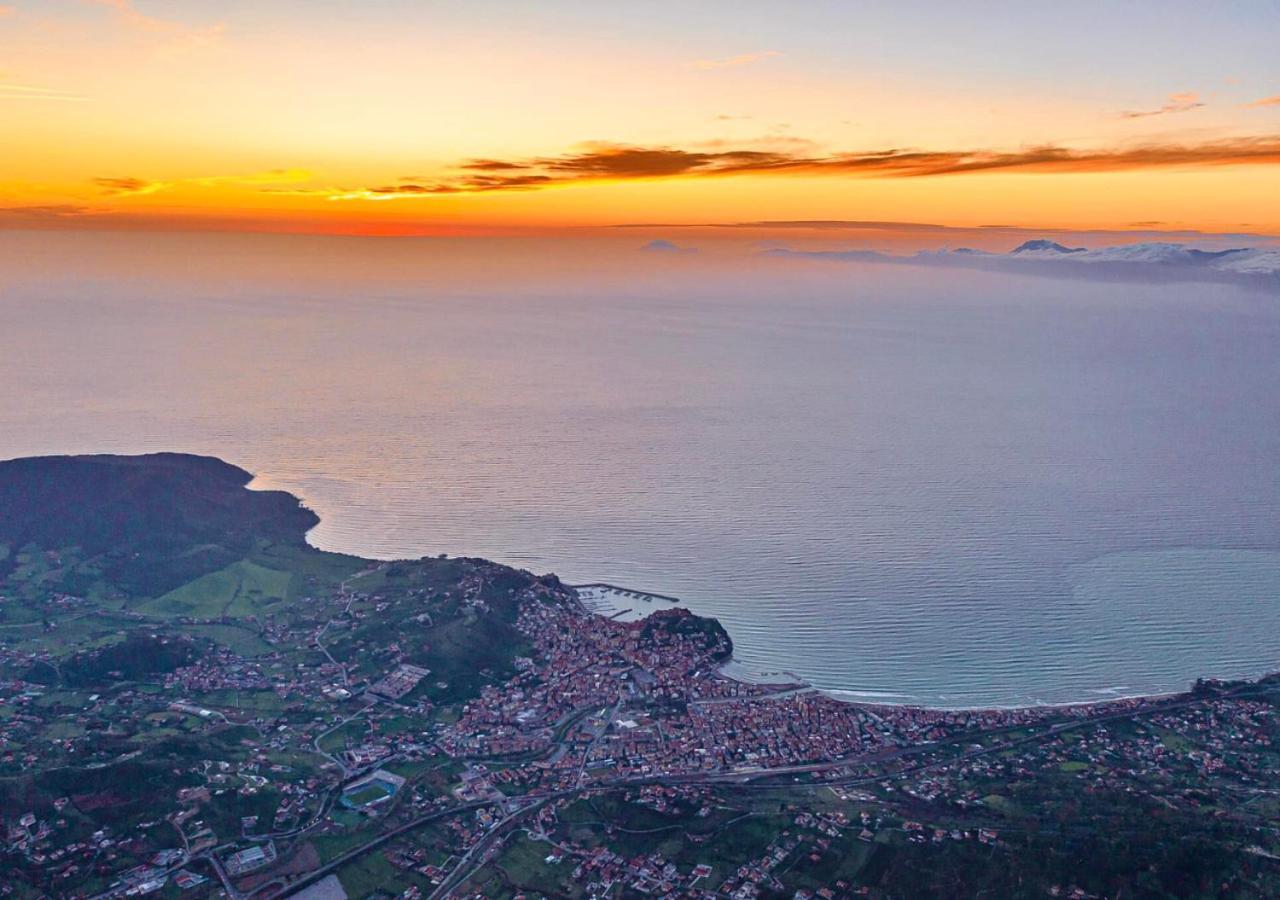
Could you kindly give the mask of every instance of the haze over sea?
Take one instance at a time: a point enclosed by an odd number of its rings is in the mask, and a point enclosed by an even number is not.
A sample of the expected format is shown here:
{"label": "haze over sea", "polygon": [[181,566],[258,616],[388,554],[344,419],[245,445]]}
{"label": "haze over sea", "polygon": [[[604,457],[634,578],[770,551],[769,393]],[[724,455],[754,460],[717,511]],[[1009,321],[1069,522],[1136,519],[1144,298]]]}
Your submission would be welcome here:
{"label": "haze over sea", "polygon": [[1254,674],[1280,667],[1280,298],[1224,284],[1125,282],[760,257],[751,242],[674,238],[702,245],[699,254],[638,252],[647,236],[418,239],[0,232],[0,456],[172,450],[214,454],[260,474],[259,484],[296,492],[323,517],[310,539],[321,547],[374,557],[475,554],[574,581],[605,581],[671,594],[727,626],[744,670],[793,672],[821,687],[884,700],[954,706],[1075,701],[1184,688],[1195,676]]}

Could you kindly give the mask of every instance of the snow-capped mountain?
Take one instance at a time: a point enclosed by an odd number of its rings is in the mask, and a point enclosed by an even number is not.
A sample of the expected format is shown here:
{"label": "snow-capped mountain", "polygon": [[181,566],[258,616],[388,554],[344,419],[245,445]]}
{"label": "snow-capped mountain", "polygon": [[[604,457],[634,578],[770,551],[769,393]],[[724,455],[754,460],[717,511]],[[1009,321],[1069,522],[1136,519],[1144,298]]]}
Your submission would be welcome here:
{"label": "snow-capped mountain", "polygon": [[958,266],[1049,274],[1067,274],[1077,265],[1095,267],[1096,272],[1121,270],[1135,274],[1160,272],[1164,278],[1173,272],[1185,272],[1188,277],[1203,277],[1207,273],[1216,273],[1229,278],[1242,278],[1255,283],[1261,278],[1265,284],[1280,283],[1280,247],[1274,246],[1205,250],[1195,246],[1171,242],[1146,242],[1089,249],[1068,247],[1048,239],[1033,239],[1025,242],[1007,253],[996,253],[968,248],[925,250],[908,256],[863,249],[836,251],[801,251],[782,248],[766,251],[770,255],[852,262],[867,262],[912,265]]}
{"label": "snow-capped mountain", "polygon": [[1045,239],[1033,239],[1025,242],[1011,251],[1011,255],[1031,255],[1042,256],[1047,255],[1051,257],[1068,254],[1087,252],[1085,248],[1070,248],[1056,242]]}
{"label": "snow-capped mountain", "polygon": [[1239,274],[1280,276],[1280,248],[1249,248],[1215,263],[1214,268]]}
{"label": "snow-capped mountain", "polygon": [[[1067,250],[1045,249],[1062,247],[1050,241],[1028,241],[1010,253],[1009,257],[1044,259],[1048,258],[1069,260],[1074,263],[1129,264],[1151,266],[1191,266],[1241,274],[1261,275],[1280,274],[1280,249],[1264,248],[1236,248],[1210,251],[1180,243],[1164,242],[1147,242],[1090,249]],[[1037,245],[1026,252],[1030,245]]]}

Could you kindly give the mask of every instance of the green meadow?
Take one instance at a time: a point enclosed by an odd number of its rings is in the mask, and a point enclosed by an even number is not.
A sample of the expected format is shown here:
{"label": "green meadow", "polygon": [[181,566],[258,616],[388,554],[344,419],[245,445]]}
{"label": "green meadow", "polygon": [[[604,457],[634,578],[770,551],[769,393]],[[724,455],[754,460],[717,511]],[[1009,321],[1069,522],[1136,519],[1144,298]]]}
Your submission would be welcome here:
{"label": "green meadow", "polygon": [[258,614],[275,604],[290,598],[291,573],[268,568],[243,559],[224,568],[200,577],[176,589],[139,605],[136,610],[149,615],[171,618],[185,617],[207,619],[226,617],[241,618]]}

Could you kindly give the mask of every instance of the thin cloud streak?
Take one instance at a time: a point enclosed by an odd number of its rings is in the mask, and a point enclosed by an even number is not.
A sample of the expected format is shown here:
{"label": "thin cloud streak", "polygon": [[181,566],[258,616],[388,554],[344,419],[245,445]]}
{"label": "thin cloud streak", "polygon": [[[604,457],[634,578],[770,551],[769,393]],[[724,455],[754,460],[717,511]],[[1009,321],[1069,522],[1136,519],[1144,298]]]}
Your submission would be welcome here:
{"label": "thin cloud streak", "polygon": [[95,211],[90,207],[72,204],[40,204],[35,205],[0,206],[0,224],[60,221],[93,215]]}
{"label": "thin cloud streak", "polygon": [[1275,106],[1280,106],[1280,94],[1262,98],[1256,101],[1246,104],[1246,108],[1261,108]]}
{"label": "thin cloud streak", "polygon": [[265,172],[240,175],[206,176],[179,179],[168,181],[150,180],[133,177],[97,177],[92,179],[92,183],[101,188],[104,194],[111,196],[139,196],[152,194],[182,186],[213,187],[225,185],[255,186],[302,182],[310,179],[313,173],[300,169],[278,169]]}
{"label": "thin cloud streak", "polygon": [[88,99],[85,95],[63,90],[30,85],[0,83],[0,99],[23,100],[38,100],[72,102],[82,102]]}
{"label": "thin cloud streak", "polygon": [[1203,167],[1280,164],[1280,135],[1193,144],[1152,144],[1094,150],[1074,150],[1052,145],[1007,152],[984,150],[958,151],[930,151],[901,149],[816,156],[784,151],[747,150],[701,151],[669,147],[647,147],[598,143],[586,145],[583,150],[558,156],[511,160],[482,159],[461,163],[459,175],[432,182],[407,182],[327,193],[329,200],[389,200],[448,195],[534,190],[585,183],[742,175],[824,175],[875,178],[910,178],[997,172],[1030,173],[1096,173],[1167,167]]}
{"label": "thin cloud streak", "polygon": [[1199,100],[1198,94],[1193,91],[1189,92],[1171,94],[1164,105],[1156,109],[1140,111],[1125,111],[1120,114],[1120,118],[1133,119],[1186,112],[1203,107],[1207,104]]}
{"label": "thin cloud streak", "polygon": [[113,196],[120,195],[143,195],[155,193],[173,186],[172,182],[151,181],[130,177],[101,177],[93,179],[93,183],[102,189],[104,194]]}
{"label": "thin cloud streak", "polygon": [[132,0],[86,0],[91,4],[111,10],[120,22],[136,31],[167,39],[163,49],[170,52],[179,51],[210,45],[220,40],[226,31],[225,23],[217,23],[205,26],[195,26],[176,20],[162,18],[144,13],[137,9]]}

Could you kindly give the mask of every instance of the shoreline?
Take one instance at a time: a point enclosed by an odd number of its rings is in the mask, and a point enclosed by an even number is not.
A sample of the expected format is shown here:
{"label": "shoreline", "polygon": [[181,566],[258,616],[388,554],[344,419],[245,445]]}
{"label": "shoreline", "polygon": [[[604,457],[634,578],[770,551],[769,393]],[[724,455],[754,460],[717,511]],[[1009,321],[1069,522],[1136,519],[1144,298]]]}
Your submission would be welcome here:
{"label": "shoreline", "polygon": [[[881,692],[819,687],[791,672],[752,672],[732,655],[715,669],[718,677],[744,685],[777,688],[765,697],[786,693],[816,692],[836,701],[862,707],[920,709],[949,713],[969,712],[978,713],[990,712],[1071,710],[1105,706],[1116,703],[1167,700],[1190,693],[1196,684],[1194,680],[1183,688],[1111,695],[1090,699],[1049,702],[969,705],[940,705],[927,702],[895,701],[888,698],[899,696]],[[683,602],[676,597],[604,582],[590,582],[582,584],[564,584],[574,595],[583,614],[615,619],[634,610],[625,608],[611,614],[583,602],[577,591],[582,588],[601,588],[653,602],[659,600],[679,605]],[[1280,668],[1250,674],[1238,673],[1220,676],[1197,676],[1197,680],[1212,682],[1255,682],[1280,674]],[[789,680],[781,681],[769,680],[774,676],[784,676]],[[876,700],[876,694],[883,694],[884,700]],[[737,666],[738,672],[726,671]]]}
{"label": "shoreline", "polygon": [[[780,690],[808,689],[840,702],[863,707],[924,709],[942,712],[987,712],[1029,710],[1078,709],[1116,703],[1167,699],[1189,693],[1197,680],[1230,682],[1239,681],[1257,681],[1280,674],[1280,667],[1249,674],[1236,673],[1222,676],[1195,675],[1191,682],[1183,687],[1086,699],[1049,702],[963,705],[942,705],[920,700],[876,700],[872,691],[863,692],[844,688],[820,688],[789,672],[777,672],[795,680],[790,682],[753,680],[751,676],[765,677],[776,673],[754,673],[732,656],[716,668],[718,676],[741,684],[778,686]],[[573,593],[583,614],[615,619],[634,612],[634,609],[620,608],[610,614],[585,604],[578,596],[579,588],[600,588],[631,595],[647,603],[660,601],[687,609],[680,598],[603,581],[591,581],[575,584],[563,583]],[[316,512],[306,499],[271,483],[271,476],[250,472],[250,480],[244,485],[247,490],[281,490],[296,497],[305,508]],[[368,556],[338,549],[327,549],[313,542],[312,537],[319,523],[306,530],[304,539],[309,545],[325,552],[341,553],[379,562],[389,562],[395,559]],[[723,671],[728,667],[737,665],[741,671],[733,674]],[[644,618],[647,612],[636,617]]]}

